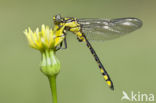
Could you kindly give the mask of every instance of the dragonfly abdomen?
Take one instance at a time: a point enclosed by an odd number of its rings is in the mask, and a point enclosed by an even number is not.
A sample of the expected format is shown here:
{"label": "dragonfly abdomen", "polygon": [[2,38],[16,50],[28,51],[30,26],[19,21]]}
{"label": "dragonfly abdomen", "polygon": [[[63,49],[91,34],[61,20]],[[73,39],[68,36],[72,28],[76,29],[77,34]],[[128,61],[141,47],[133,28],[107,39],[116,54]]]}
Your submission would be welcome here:
{"label": "dragonfly abdomen", "polygon": [[111,79],[108,74],[101,62],[95,51],[85,36],[86,35],[83,35],[87,44],[87,46],[90,50],[90,51],[94,57],[94,58],[97,63],[104,78],[104,79],[109,87],[113,90],[114,90],[113,81],[112,83]]}

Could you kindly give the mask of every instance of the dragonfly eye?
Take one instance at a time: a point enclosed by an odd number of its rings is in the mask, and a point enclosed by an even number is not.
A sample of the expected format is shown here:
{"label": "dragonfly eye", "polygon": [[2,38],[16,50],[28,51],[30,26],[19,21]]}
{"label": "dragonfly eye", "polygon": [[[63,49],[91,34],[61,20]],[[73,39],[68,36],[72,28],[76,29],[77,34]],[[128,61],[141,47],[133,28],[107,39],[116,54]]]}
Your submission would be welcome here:
{"label": "dragonfly eye", "polygon": [[59,14],[54,17],[54,22],[58,24],[62,22],[61,14],[60,16]]}

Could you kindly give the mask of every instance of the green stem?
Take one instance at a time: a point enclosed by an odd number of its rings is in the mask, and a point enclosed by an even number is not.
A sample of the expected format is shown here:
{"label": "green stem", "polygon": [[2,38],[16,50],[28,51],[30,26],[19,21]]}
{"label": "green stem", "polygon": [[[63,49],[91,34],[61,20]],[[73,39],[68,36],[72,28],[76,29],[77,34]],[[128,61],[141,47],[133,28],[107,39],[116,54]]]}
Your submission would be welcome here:
{"label": "green stem", "polygon": [[56,83],[56,75],[48,77],[50,85],[52,95],[52,99],[53,103],[57,103],[57,96]]}

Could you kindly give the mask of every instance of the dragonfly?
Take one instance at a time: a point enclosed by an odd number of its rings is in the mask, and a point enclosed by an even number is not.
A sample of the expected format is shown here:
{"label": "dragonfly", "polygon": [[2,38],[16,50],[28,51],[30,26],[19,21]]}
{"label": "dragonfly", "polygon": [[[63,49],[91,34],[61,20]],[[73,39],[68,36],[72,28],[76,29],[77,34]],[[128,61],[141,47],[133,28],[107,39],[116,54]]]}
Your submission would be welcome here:
{"label": "dragonfly", "polygon": [[[56,35],[56,39],[61,42],[60,43],[56,50],[63,49],[66,49],[67,47],[67,43],[66,38],[68,30],[70,32],[71,32],[76,35],[79,42],[85,42],[90,51],[94,58],[97,63],[101,73],[108,86],[113,90],[114,90],[114,86],[112,81],[109,75],[99,58],[92,46],[90,42],[91,41],[102,41],[114,39],[134,31],[140,28],[142,25],[143,24],[141,20],[137,18],[131,17],[122,18],[112,19],[93,18],[82,18],[78,19],[74,17],[61,17],[61,15],[55,15],[57,16],[53,16],[54,26],[54,31]],[[62,46],[64,43],[64,48]]]}

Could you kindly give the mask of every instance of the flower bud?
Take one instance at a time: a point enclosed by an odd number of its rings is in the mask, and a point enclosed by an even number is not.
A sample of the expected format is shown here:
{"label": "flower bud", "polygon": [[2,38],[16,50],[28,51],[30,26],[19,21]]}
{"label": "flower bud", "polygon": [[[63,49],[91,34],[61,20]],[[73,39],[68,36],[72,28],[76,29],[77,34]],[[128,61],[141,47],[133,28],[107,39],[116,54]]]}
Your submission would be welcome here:
{"label": "flower bud", "polygon": [[52,50],[47,50],[44,52],[42,52],[42,56],[41,69],[42,73],[43,73],[47,76],[51,76],[49,77],[56,75],[60,72],[60,63],[56,56],[54,51]]}

